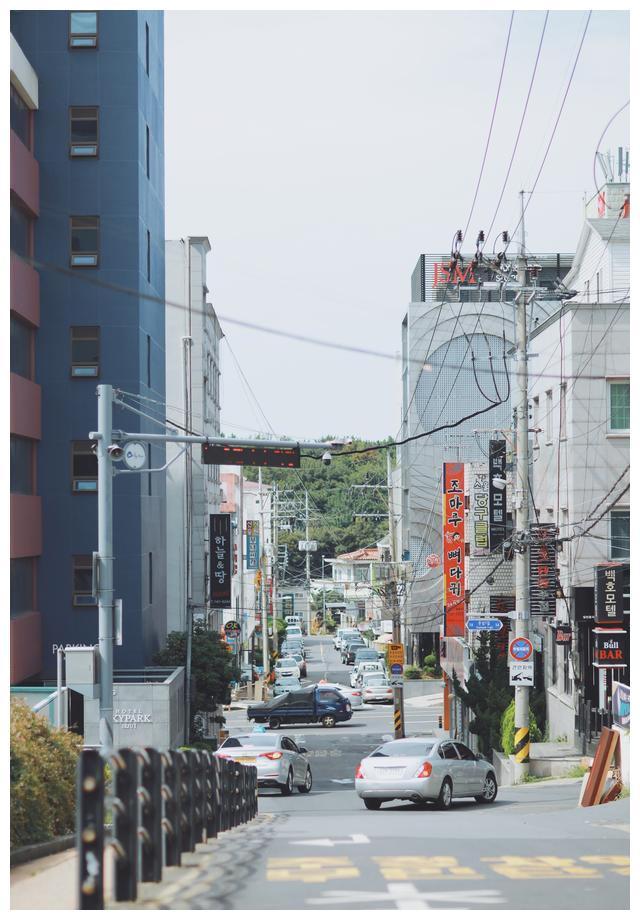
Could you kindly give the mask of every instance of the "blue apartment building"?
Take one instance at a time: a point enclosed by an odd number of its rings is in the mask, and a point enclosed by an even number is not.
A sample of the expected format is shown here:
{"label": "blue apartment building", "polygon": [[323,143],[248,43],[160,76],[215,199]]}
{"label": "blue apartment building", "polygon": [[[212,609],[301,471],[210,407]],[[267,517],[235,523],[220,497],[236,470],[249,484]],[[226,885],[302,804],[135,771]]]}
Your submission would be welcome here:
{"label": "blue apartment building", "polygon": [[[96,385],[102,382],[157,401],[155,412],[161,412],[165,396],[164,107],[163,15],[160,11],[27,11],[11,13],[11,31],[38,76],[40,96],[32,148],[40,170],[40,213],[33,226],[33,253],[40,276],[41,321],[35,340],[35,379],[40,386],[42,430],[37,453],[37,492],[42,502],[42,552],[37,561],[37,602],[41,617],[42,670],[24,681],[51,680],[55,675],[54,644],[95,643],[98,636],[98,614],[91,582],[91,556],[97,548],[97,462],[87,435],[97,427]],[[139,668],[148,663],[166,636],[166,522],[164,473],[117,475],[114,482],[115,595],[123,600],[123,644],[115,649],[116,668]],[[157,424],[114,406],[114,429],[161,432]],[[164,465],[164,449],[156,445],[150,455],[151,468]],[[133,293],[122,293],[108,285],[125,288]]]}

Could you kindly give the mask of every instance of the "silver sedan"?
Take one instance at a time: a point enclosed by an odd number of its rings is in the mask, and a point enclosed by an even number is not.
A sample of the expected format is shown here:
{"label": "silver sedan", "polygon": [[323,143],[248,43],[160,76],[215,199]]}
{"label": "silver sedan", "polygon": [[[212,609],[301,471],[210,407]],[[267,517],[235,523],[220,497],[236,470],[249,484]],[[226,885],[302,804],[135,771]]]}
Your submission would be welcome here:
{"label": "silver sedan", "polygon": [[477,756],[464,744],[446,739],[415,736],[387,742],[375,750],[358,765],[355,776],[356,791],[368,809],[378,809],[383,802],[395,799],[409,800],[417,804],[434,801],[440,808],[449,809],[453,798],[474,797],[478,802],[490,804],[496,799],[498,787],[494,768],[489,762]]}
{"label": "silver sedan", "polygon": [[257,730],[249,734],[237,735],[227,738],[215,753],[216,756],[237,762],[256,766],[258,775],[258,788],[271,787],[279,788],[283,795],[291,795],[295,785],[300,793],[310,793],[312,786],[312,776],[306,748],[298,746],[292,738],[271,732]]}

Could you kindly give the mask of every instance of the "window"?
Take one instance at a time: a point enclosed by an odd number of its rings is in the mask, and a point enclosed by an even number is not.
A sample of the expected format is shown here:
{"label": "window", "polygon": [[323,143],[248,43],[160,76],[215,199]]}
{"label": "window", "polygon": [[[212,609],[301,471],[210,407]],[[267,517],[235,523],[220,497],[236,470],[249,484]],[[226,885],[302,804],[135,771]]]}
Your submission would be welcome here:
{"label": "window", "polygon": [[10,324],[10,371],[28,379],[32,379],[33,373],[32,346],[33,332],[32,328],[11,313]]}
{"label": "window", "polygon": [[72,557],[73,563],[73,606],[97,606],[97,598],[92,594],[93,586],[93,561],[91,555],[75,555]]}
{"label": "window", "polygon": [[98,107],[70,107],[70,157],[95,157],[98,153]]}
{"label": "window", "polygon": [[10,86],[10,124],[11,128],[27,148],[31,150],[31,113],[29,108],[15,88],[11,83]]}
{"label": "window", "polygon": [[146,172],[147,178],[150,178],[150,132],[148,124],[146,127],[146,143],[145,154]]}
{"label": "window", "polygon": [[10,616],[14,617],[34,609],[35,605],[35,558],[30,557],[10,559]]}
{"label": "window", "polygon": [[146,358],[147,380],[147,384],[148,388],[151,388],[151,340],[150,335],[146,335]]}
{"label": "window", "polygon": [[609,430],[612,432],[628,432],[630,427],[630,383],[628,379],[624,381],[608,381],[609,397]]}
{"label": "window", "polygon": [[150,606],[153,602],[153,561],[152,554],[150,551],[148,554],[148,602]]}
{"label": "window", "polygon": [[151,235],[149,230],[147,230],[146,237],[146,272],[147,280],[150,284],[151,278]]}
{"label": "window", "polygon": [[149,75],[150,67],[150,32],[148,23],[145,23],[145,67],[147,75]]}
{"label": "window", "polygon": [[97,47],[98,24],[98,14],[95,10],[90,12],[84,11],[72,11],[69,15],[69,46],[72,48],[93,48]]}
{"label": "window", "polygon": [[551,444],[553,440],[553,405],[552,390],[548,390],[546,393],[546,443]]}
{"label": "window", "polygon": [[321,690],[318,695],[319,701],[332,703],[339,702],[342,698],[341,694],[333,690]]}
{"label": "window", "polygon": [[95,216],[75,216],[70,218],[71,238],[71,254],[70,265],[76,267],[93,267],[98,265],[99,229],[99,218]]}
{"label": "window", "polygon": [[560,386],[560,400],[559,437],[562,441],[567,438],[566,425],[567,399],[567,385],[564,381]]}
{"label": "window", "polygon": [[370,569],[368,565],[354,565],[354,581],[359,582],[368,582],[370,574]]}
{"label": "window", "polygon": [[453,743],[448,742],[441,745],[440,752],[440,756],[444,759],[458,760],[459,758],[455,747]]}
{"label": "window", "polygon": [[612,560],[623,559],[629,559],[630,555],[630,508],[616,509],[610,512],[610,554],[609,558]]}
{"label": "window", "polygon": [[98,487],[98,463],[93,441],[72,441],[72,489],[73,493],[90,492],[96,492]]}
{"label": "window", "polygon": [[31,230],[33,221],[31,217],[16,203],[12,199],[10,209],[10,249],[16,254],[24,258],[29,258],[32,253],[32,248],[31,243],[32,235]]}
{"label": "window", "polygon": [[12,494],[25,494],[29,495],[34,493],[34,442],[30,439],[11,435],[10,440],[10,490]]}
{"label": "window", "polygon": [[455,746],[457,749],[459,756],[461,760],[472,761],[476,760],[475,754],[465,745],[459,742],[455,742]]}
{"label": "window", "polygon": [[99,327],[95,326],[71,326],[71,377],[99,377],[99,356],[100,352]]}

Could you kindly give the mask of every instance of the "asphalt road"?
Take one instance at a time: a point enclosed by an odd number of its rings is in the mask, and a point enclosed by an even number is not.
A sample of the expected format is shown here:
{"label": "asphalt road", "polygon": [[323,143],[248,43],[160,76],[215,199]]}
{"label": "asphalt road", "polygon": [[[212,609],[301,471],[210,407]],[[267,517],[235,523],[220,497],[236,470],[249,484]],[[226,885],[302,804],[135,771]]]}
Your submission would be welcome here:
{"label": "asphalt road", "polygon": [[[480,805],[468,800],[456,801],[448,812],[400,803],[385,803],[379,812],[367,812],[354,790],[354,769],[360,759],[392,732],[391,706],[375,705],[355,712],[351,722],[332,729],[298,726],[289,732],[307,747],[315,781],[311,795],[281,796],[277,791],[265,790],[259,796],[260,820],[244,842],[240,829],[230,841],[230,869],[226,872],[201,867],[193,881],[180,906],[227,909],[487,909],[629,909],[629,800],[591,809],[577,808],[580,781],[562,780],[501,789],[494,805]],[[347,673],[329,639],[309,639],[309,678],[347,682]],[[431,697],[407,706],[408,731],[433,731],[441,708],[440,682],[433,682]],[[227,713],[230,731],[249,728],[242,710]]]}

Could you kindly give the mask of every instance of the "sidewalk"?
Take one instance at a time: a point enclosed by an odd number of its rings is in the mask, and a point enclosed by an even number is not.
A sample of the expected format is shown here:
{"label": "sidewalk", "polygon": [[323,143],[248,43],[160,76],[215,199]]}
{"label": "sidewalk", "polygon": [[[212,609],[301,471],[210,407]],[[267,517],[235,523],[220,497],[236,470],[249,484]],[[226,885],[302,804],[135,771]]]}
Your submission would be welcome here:
{"label": "sidewalk", "polygon": [[[26,863],[10,870],[10,910],[77,910],[77,881],[78,869],[77,850],[69,849],[62,852]],[[111,891],[112,882],[112,852],[109,848],[105,855],[105,892]]]}

